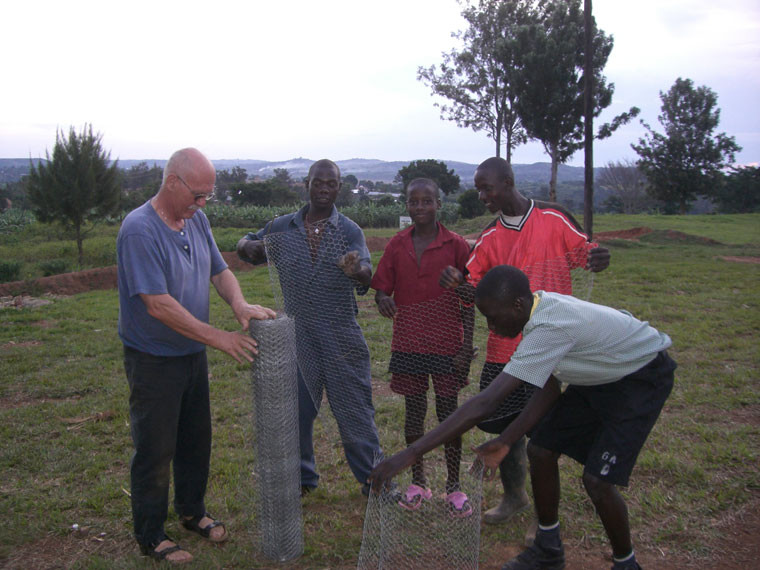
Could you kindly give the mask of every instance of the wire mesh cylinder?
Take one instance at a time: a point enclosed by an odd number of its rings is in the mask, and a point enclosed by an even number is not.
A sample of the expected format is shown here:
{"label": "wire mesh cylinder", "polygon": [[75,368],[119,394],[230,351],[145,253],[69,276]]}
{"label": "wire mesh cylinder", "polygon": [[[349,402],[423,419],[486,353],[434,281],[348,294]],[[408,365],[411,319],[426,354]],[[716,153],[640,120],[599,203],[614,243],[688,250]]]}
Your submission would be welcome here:
{"label": "wire mesh cylinder", "polygon": [[249,329],[251,336],[257,340],[259,353],[252,366],[254,422],[255,471],[256,475],[259,537],[262,554],[271,560],[284,561],[301,556],[304,547],[300,492],[300,462],[298,432],[297,366],[295,359],[295,334],[293,321],[285,315],[272,320],[252,320]]}
{"label": "wire mesh cylinder", "polygon": [[384,491],[379,494],[370,493],[365,516],[363,538],[357,565],[357,570],[477,570],[480,550],[480,530],[482,494],[482,468],[480,464],[471,471],[465,462],[460,482],[462,491],[466,493],[471,510],[467,514],[454,512],[447,501],[445,491],[446,465],[439,460],[442,453],[431,452],[426,458],[426,473],[428,486],[433,492],[431,497],[422,501],[419,507],[412,510],[404,509],[399,503],[399,492],[404,493],[411,480],[411,470],[403,471],[396,479],[399,491],[393,492]]}

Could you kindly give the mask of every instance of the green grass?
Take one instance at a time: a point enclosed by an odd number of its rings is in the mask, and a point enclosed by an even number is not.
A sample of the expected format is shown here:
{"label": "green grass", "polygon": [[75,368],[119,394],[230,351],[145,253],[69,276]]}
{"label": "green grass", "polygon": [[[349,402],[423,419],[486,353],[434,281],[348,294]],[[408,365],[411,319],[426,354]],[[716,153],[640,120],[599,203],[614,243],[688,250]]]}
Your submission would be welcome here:
{"label": "green grass", "polygon": [[[697,241],[677,242],[657,233],[637,242],[611,241],[611,268],[596,276],[591,300],[629,310],[671,335],[675,343],[671,352],[679,364],[674,392],[640,457],[627,497],[637,551],[654,555],[661,551],[684,565],[720,567],[720,542],[729,521],[758,506],[760,443],[758,380],[760,319],[760,265],[725,261],[728,256],[760,256],[760,215],[715,216],[608,216],[595,217],[596,232],[644,226],[657,230],[672,229],[720,242],[712,246]],[[131,449],[121,345],[116,333],[117,292],[99,291],[62,298],[37,308],[0,308],[0,472],[0,506],[8,531],[0,535],[0,566],[15,568],[141,568],[154,566],[138,556],[131,535],[131,514],[127,495]],[[217,351],[209,350],[214,441],[208,509],[228,523],[233,539],[224,548],[211,548],[183,532],[172,515],[167,528],[196,556],[200,568],[265,568],[274,566],[256,553],[250,381],[249,370]],[[354,568],[360,549],[365,502],[344,460],[333,418],[324,412],[316,423],[317,458],[323,477],[321,487],[304,502],[305,554],[287,568]],[[403,406],[386,388],[390,322],[378,316],[370,297],[360,300],[360,321],[371,349],[378,426],[386,452],[402,449]],[[568,548],[579,549],[579,543],[606,553],[604,533],[579,482],[580,468],[571,461],[562,461],[562,516]],[[69,246],[44,227],[33,224],[22,240],[0,237],[0,257],[35,264],[47,254],[60,259]],[[524,514],[508,525],[482,528],[481,567],[491,567],[493,552],[519,546],[529,517]],[[267,270],[260,268],[237,275],[250,302],[272,304]],[[226,305],[212,293],[212,324],[230,330],[238,327]],[[93,260],[116,232],[105,225],[92,242]],[[486,483],[485,494],[489,507],[499,494],[496,483]],[[465,437],[464,450],[484,439],[482,434],[473,431]],[[485,216],[458,231],[470,234],[490,218]],[[368,236],[390,236],[395,230],[368,230]],[[484,353],[484,328],[480,319],[478,343]],[[476,379],[465,391],[470,395],[478,389]],[[245,231],[230,229],[230,241]]]}

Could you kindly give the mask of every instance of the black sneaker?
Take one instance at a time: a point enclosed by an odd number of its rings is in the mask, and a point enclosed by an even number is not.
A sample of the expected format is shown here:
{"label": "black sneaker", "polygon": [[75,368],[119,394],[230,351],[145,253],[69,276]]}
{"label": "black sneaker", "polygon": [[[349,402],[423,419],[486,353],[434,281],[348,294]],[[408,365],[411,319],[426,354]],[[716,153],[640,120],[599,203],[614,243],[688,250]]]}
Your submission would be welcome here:
{"label": "black sneaker", "polygon": [[561,570],[565,568],[564,549],[558,532],[547,533],[539,531],[536,535],[533,545],[526,549],[516,557],[506,563],[501,570]]}

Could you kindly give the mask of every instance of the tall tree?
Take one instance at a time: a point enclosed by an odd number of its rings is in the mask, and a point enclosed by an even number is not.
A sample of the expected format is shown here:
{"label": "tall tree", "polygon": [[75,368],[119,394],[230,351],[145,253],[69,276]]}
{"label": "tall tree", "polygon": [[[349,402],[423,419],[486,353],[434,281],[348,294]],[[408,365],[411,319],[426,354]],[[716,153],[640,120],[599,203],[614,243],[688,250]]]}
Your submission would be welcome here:
{"label": "tall tree", "polygon": [[409,182],[416,178],[428,178],[434,180],[438,185],[441,191],[447,195],[457,190],[460,186],[460,177],[443,162],[431,159],[413,161],[399,170],[393,181],[402,184],[402,192],[404,192]]}
{"label": "tall tree", "polygon": [[631,145],[640,157],[639,165],[649,180],[650,195],[668,204],[676,205],[680,213],[686,213],[691,203],[699,196],[712,197],[720,187],[722,172],[734,159],[735,153],[741,150],[733,138],[723,133],[713,134],[720,122],[720,110],[717,106],[717,94],[706,86],[695,88],[691,79],[678,78],[667,93],[659,92],[662,104],[658,119],[665,131],[664,135],[655,131],[646,123],[641,121],[649,133],[635,145]]}
{"label": "tall tree", "polygon": [[515,110],[516,96],[514,85],[515,52],[520,48],[516,35],[520,26],[528,23],[532,15],[529,0],[479,0],[466,2],[462,15],[469,24],[468,30],[452,33],[453,37],[463,41],[462,49],[442,54],[443,60],[438,69],[434,66],[418,68],[418,79],[428,84],[434,94],[447,99],[450,103],[435,103],[441,110],[441,118],[454,121],[458,126],[484,132],[495,141],[495,154],[500,157],[502,145],[506,150],[506,161],[511,162],[513,148],[526,142],[527,137]]}
{"label": "tall tree", "polygon": [[[517,73],[518,79],[515,84],[517,112],[529,136],[540,141],[551,160],[551,171],[549,199],[555,202],[558,165],[564,163],[584,145],[584,55],[586,51],[584,35],[584,16],[580,0],[552,0],[541,5],[538,21],[520,28],[518,39],[522,47],[516,54]],[[593,23],[592,54],[593,81],[592,98],[593,117],[598,117],[612,102],[614,84],[608,83],[602,73],[613,46],[613,40]],[[609,137],[619,126],[626,123],[639,113],[639,109],[633,106],[628,112],[618,115],[609,123],[602,125],[594,137],[598,139]]]}
{"label": "tall tree", "polygon": [[101,143],[102,134],[93,134],[91,125],[85,125],[80,135],[72,127],[67,138],[58,130],[52,156],[46,152],[47,162],[39,161],[37,168],[30,160],[30,172],[27,181],[27,193],[37,219],[44,223],[57,222],[74,232],[77,245],[79,266],[83,265],[83,240],[97,222],[117,212],[120,205],[121,189],[119,183],[119,173],[117,161],[110,164],[110,153],[104,150]]}

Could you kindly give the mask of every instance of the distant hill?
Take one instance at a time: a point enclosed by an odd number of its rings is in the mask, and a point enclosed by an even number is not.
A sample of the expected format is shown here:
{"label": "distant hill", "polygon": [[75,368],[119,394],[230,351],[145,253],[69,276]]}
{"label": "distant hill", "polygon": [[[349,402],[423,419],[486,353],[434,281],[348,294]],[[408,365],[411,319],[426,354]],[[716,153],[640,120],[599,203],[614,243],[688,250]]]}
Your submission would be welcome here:
{"label": "distant hill", "polygon": [[[258,175],[264,177],[272,176],[274,169],[286,168],[294,179],[305,177],[314,160],[301,157],[282,161],[267,161],[251,159],[218,159],[213,161],[217,170],[231,169],[237,166],[245,169],[250,176]],[[407,165],[409,161],[384,161],[376,159],[353,158],[337,161],[343,175],[352,174],[359,179],[387,182],[392,182],[399,169]],[[550,162],[542,162],[531,164],[512,164],[517,185],[548,184],[550,177]],[[0,159],[0,183],[14,182],[29,172],[29,159],[6,159]],[[471,188],[476,164],[444,160],[448,167],[452,169],[460,176],[463,186]],[[560,165],[558,173],[558,183],[582,182],[584,178],[584,168],[564,165]],[[150,166],[156,165],[163,167],[167,160],[143,159],[145,160],[119,160],[119,167],[127,169],[144,161]]]}

